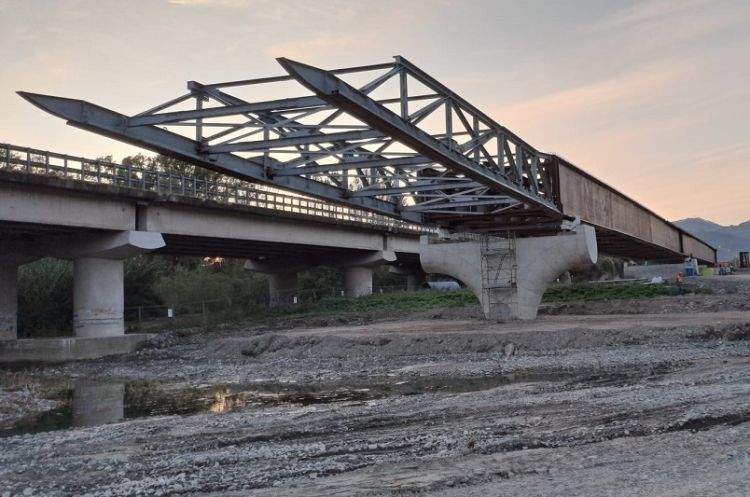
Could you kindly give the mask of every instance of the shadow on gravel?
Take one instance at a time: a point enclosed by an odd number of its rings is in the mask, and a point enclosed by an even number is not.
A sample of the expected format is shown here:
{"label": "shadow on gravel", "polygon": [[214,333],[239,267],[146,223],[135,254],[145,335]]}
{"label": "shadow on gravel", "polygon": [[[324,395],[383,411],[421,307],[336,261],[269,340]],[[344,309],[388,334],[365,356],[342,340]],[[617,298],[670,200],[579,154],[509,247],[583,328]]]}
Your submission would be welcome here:
{"label": "shadow on gravel", "polygon": [[736,426],[744,423],[750,421],[750,411],[738,413],[731,413],[721,416],[710,416],[695,418],[673,425],[666,429],[667,432],[684,431],[686,430],[695,432],[707,430],[717,426],[725,425],[732,426]]}
{"label": "shadow on gravel", "polygon": [[700,332],[690,336],[690,338],[706,341],[715,340],[735,341],[750,340],[750,323],[746,323],[733,326],[718,327],[708,326],[704,327]]}

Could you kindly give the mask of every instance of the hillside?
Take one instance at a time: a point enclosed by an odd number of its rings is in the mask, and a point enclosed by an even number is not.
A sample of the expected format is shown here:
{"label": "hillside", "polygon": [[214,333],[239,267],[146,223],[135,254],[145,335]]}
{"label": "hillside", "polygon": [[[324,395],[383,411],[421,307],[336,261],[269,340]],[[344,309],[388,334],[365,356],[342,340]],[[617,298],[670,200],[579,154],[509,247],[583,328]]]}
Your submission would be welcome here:
{"label": "hillside", "polygon": [[738,225],[730,226],[723,226],[707,220],[699,218],[689,218],[673,222],[679,227],[712,245],[718,249],[718,257],[720,261],[730,261],[737,257],[738,252],[743,251],[750,251],[750,220]]}

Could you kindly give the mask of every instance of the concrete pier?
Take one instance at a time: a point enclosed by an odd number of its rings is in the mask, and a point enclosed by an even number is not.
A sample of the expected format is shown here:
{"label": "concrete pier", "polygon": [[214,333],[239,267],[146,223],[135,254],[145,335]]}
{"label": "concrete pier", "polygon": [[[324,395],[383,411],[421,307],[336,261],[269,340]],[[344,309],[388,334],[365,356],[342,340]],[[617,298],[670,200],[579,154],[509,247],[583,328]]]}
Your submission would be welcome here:
{"label": "concrete pier", "polygon": [[345,267],[345,292],[346,296],[351,298],[369,295],[371,295],[373,286],[372,281],[373,271],[371,267],[355,266]]}
{"label": "concrete pier", "polygon": [[402,275],[406,277],[407,291],[415,291],[421,289],[426,283],[426,275],[420,266],[408,266],[404,267],[392,266],[388,269],[390,273]]}
{"label": "concrete pier", "polygon": [[[445,274],[460,280],[470,288],[482,304],[485,317],[502,321],[516,319],[526,320],[535,318],[545,289],[563,272],[597,262],[598,254],[594,228],[587,225],[579,225],[576,230],[558,235],[516,239],[512,248],[504,251],[497,249],[492,256],[480,240],[436,242],[423,237],[421,246],[420,259],[426,272]],[[495,262],[488,263],[493,257]]]}
{"label": "concrete pier", "polygon": [[406,275],[407,279],[407,291],[415,291],[421,289],[425,283],[426,279],[425,273],[421,271],[417,272],[411,272]]}
{"label": "concrete pier", "polygon": [[18,269],[16,265],[0,265],[0,340],[15,340],[17,337],[17,279]]}
{"label": "concrete pier", "polygon": [[394,263],[397,259],[396,253],[391,250],[380,250],[356,256],[339,262],[339,265],[345,266],[345,293],[347,297],[353,298],[370,295],[372,294],[373,285],[372,281],[373,275],[373,268],[381,265]]}
{"label": "concrete pier", "polygon": [[285,305],[294,303],[294,297],[299,295],[298,280],[298,274],[308,268],[305,264],[301,264],[292,260],[288,264],[284,264],[277,262],[269,262],[249,259],[245,261],[244,268],[251,271],[266,274],[268,275],[269,287],[269,305],[274,306]]}
{"label": "concrete pier", "polygon": [[165,243],[161,233],[127,230],[57,236],[39,237],[32,242],[21,239],[4,240],[0,245],[0,340],[17,340],[17,267],[42,257],[55,257],[74,260],[74,329],[76,337],[101,337],[120,336],[124,334],[124,294],[123,259],[164,247]]}
{"label": "concrete pier", "polygon": [[75,335],[79,337],[94,337],[117,336],[124,334],[124,264],[122,260],[117,260],[88,257],[83,257],[74,260],[74,310],[73,323]]}
{"label": "concrete pier", "polygon": [[270,275],[269,276],[270,305],[290,304],[298,293],[298,273],[306,270],[315,265],[345,266],[345,296],[350,297],[358,297],[372,294],[372,282],[373,268],[383,264],[395,263],[397,256],[393,250],[378,250],[376,251],[369,251],[345,257],[327,258],[319,258],[316,263],[293,261],[268,261],[248,259],[244,265],[245,269]]}
{"label": "concrete pier", "polygon": [[273,273],[268,273],[269,283],[270,305],[274,306],[292,304],[294,303],[294,297],[298,295],[298,272],[275,272]]}

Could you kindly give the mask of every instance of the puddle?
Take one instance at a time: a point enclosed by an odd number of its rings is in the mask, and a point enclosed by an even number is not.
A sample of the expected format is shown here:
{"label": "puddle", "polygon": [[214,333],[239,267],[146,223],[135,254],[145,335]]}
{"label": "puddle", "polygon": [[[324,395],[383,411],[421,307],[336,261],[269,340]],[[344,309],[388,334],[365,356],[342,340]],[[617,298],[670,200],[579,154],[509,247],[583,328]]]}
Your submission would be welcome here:
{"label": "puddle", "polygon": [[385,378],[364,380],[357,383],[316,385],[285,383],[257,383],[245,385],[222,385],[187,387],[183,385],[142,382],[123,383],[80,380],[59,384],[54,397],[64,403],[61,407],[39,414],[24,417],[8,427],[0,427],[0,437],[62,429],[73,427],[107,424],[129,419],[163,415],[185,415],[199,413],[218,413],[277,405],[304,405],[351,401],[363,401],[387,397],[415,395],[440,392],[457,393],[481,391],[521,382],[557,382],[570,380],[575,376],[556,373],[447,378],[443,377]]}

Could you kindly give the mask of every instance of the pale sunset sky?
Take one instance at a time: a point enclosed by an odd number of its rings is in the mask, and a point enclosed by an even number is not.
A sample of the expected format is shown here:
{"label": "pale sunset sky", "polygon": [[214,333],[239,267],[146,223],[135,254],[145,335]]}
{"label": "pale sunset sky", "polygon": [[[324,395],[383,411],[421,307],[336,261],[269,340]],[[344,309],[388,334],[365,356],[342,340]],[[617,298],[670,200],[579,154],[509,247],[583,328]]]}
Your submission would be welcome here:
{"label": "pale sunset sky", "polygon": [[22,90],[83,99],[126,114],[135,114],[184,92],[186,81],[214,82],[285,74],[273,58],[283,56],[327,69],[392,61],[392,55],[403,55],[543,152],[555,152],[670,220],[699,216],[726,225],[750,220],[750,0],[607,1],[603,0],[536,1],[358,0],[279,1],[275,0],[0,0],[0,141],[87,157],[113,154],[116,160],[139,151],[131,146],[75,128],[27,103],[14,92]]}

